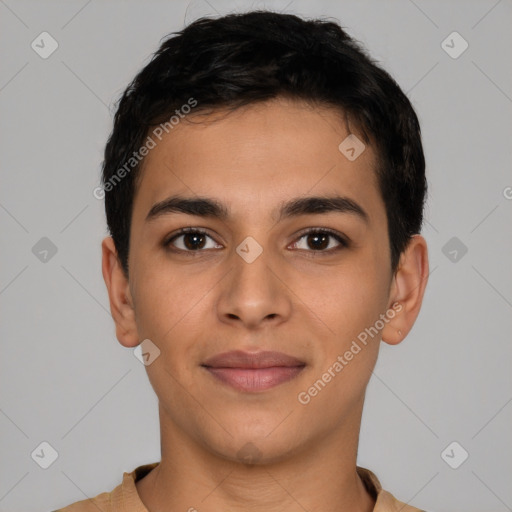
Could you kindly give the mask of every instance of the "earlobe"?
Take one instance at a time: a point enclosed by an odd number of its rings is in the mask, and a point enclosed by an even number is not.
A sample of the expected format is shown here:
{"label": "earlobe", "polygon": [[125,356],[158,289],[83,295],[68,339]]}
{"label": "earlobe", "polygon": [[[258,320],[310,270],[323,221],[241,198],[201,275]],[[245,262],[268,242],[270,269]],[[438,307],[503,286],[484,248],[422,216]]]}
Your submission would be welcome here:
{"label": "earlobe", "polygon": [[112,237],[106,237],[102,242],[102,273],[108,291],[111,313],[116,326],[116,336],[121,345],[128,347],[135,347],[140,343],[135,320],[135,313],[134,309],[128,281],[122,269]]}
{"label": "earlobe", "polygon": [[393,279],[392,291],[390,297],[390,304],[398,303],[402,306],[398,312],[395,308],[396,314],[385,326],[382,332],[382,341],[392,345],[400,343],[407,335],[412,328],[420,311],[429,273],[427,242],[421,235],[413,235],[407,247],[401,256],[400,263]]}

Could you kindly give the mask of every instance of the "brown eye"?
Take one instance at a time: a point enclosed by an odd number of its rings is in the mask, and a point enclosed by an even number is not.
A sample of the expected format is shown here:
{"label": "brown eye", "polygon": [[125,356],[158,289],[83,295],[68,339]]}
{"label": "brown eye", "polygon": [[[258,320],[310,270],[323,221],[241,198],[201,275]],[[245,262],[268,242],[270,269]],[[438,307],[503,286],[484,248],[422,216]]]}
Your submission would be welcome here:
{"label": "brown eye", "polygon": [[190,250],[195,250],[204,248],[206,241],[206,236],[202,234],[194,233],[187,233],[182,235],[183,239],[183,243],[186,248]]}
{"label": "brown eye", "polygon": [[[316,252],[328,252],[332,250],[336,250],[348,246],[347,242],[338,234],[329,230],[318,230],[311,230],[301,235],[298,242],[294,242],[294,248]],[[304,239],[304,242],[299,242]]]}
{"label": "brown eye", "polygon": [[[164,243],[165,246],[172,246],[173,249],[189,252],[200,251],[203,249],[213,249],[222,247],[214,241],[212,237],[205,232],[197,229],[184,229]],[[212,242],[208,242],[209,239]]]}
{"label": "brown eye", "polygon": [[328,248],[329,244],[329,238],[331,238],[331,235],[319,233],[311,234],[307,235],[307,245],[311,248],[317,250],[322,250]]}

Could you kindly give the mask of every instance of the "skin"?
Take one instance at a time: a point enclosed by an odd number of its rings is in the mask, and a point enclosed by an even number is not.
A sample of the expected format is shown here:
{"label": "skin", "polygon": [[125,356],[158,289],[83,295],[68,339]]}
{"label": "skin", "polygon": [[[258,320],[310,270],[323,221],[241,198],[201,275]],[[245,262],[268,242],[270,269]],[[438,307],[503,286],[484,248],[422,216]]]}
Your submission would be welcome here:
{"label": "skin", "polygon": [[[145,369],[159,399],[162,462],[135,486],[148,511],[196,509],[200,512],[224,510],[281,511],[371,511],[375,504],[356,472],[356,457],[365,390],[377,359],[380,341],[398,345],[412,328],[420,309],[428,275],[427,245],[423,237],[415,234],[401,258],[398,271],[392,275],[385,209],[374,174],[375,156],[370,144],[355,161],[349,161],[337,148],[350,132],[336,110],[281,98],[236,110],[228,115],[210,114],[196,123],[180,122],[146,157],[133,208],[128,280],[122,271],[112,238],[103,240],[103,272],[119,342],[125,347],[134,347],[148,338],[161,350],[160,356]],[[296,378],[260,393],[239,392],[219,381],[200,366],[209,356],[235,349],[251,351],[277,350],[304,360],[305,368]],[[296,398],[325,373],[365,328],[369,327],[398,301],[402,310],[305,406]],[[314,213],[280,220],[276,213],[281,203],[297,197],[331,195],[350,197],[368,213],[368,223],[351,212]],[[228,207],[230,216],[224,220],[171,212],[147,223],[145,217],[154,204],[176,194],[214,198]],[[176,253],[166,249],[162,243],[181,227],[198,227],[208,231],[203,248],[187,253],[187,236],[174,239]],[[308,228],[330,228],[350,239],[346,248],[334,238],[328,238],[322,250],[300,232]],[[249,264],[235,250],[248,235],[255,239],[264,252]],[[253,463],[243,463],[237,453],[250,442],[259,451]]]}

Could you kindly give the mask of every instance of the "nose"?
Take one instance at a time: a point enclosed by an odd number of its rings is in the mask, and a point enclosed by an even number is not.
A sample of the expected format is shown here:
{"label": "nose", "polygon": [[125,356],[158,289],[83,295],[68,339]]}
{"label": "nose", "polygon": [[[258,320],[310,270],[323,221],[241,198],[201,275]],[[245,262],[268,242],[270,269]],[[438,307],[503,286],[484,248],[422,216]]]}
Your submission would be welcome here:
{"label": "nose", "polygon": [[271,324],[278,325],[289,318],[292,308],[291,294],[290,289],[286,286],[283,273],[278,267],[277,261],[271,262],[264,252],[252,262],[247,261],[237,253],[233,253],[231,260],[231,270],[221,284],[221,292],[218,299],[217,310],[220,321],[227,323],[241,325],[248,329],[255,330]]}

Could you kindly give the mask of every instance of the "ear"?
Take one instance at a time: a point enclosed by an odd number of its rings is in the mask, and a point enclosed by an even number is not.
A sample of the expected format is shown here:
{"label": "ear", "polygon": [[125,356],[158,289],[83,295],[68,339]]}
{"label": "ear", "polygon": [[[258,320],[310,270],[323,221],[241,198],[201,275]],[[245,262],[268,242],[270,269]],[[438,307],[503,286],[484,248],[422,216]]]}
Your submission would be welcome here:
{"label": "ear", "polygon": [[116,335],[119,342],[126,347],[135,347],[140,343],[135,320],[135,313],[128,280],[122,269],[112,237],[106,237],[102,242],[102,273],[108,291],[110,304],[110,310],[116,326]]}
{"label": "ear", "polygon": [[413,235],[406,249],[401,255],[399,266],[393,278],[390,291],[388,310],[393,309],[396,313],[385,326],[382,332],[382,341],[392,345],[400,343],[407,335],[412,328],[420,311],[429,273],[427,242],[421,235]]}

